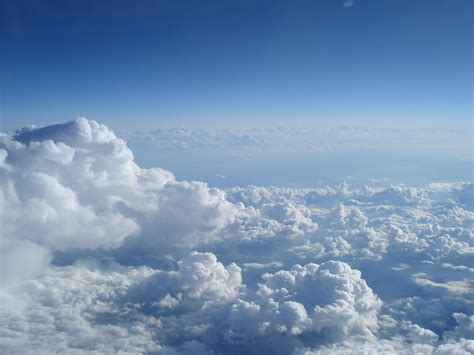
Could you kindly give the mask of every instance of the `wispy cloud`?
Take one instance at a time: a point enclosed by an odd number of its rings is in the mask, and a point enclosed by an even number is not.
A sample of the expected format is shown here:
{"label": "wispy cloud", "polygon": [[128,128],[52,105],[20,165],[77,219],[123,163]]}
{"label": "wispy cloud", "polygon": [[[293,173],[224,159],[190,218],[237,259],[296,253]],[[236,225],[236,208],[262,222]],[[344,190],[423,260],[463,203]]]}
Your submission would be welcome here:
{"label": "wispy cloud", "polygon": [[350,8],[354,6],[354,0],[345,0],[343,4],[344,8]]}

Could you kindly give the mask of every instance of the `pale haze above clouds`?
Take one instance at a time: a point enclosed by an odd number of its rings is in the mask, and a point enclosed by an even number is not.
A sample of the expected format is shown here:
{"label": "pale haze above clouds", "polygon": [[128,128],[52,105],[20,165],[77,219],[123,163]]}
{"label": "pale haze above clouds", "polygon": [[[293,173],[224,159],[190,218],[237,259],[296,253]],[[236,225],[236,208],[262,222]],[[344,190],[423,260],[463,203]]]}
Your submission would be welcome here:
{"label": "pale haze above clouds", "polygon": [[337,184],[347,181],[353,186],[373,185],[384,186],[403,183],[412,186],[423,186],[435,182],[447,182],[468,181],[472,179],[472,128],[467,125],[413,124],[402,123],[384,124],[326,124],[307,126],[290,125],[230,128],[180,127],[148,130],[124,131],[120,133],[135,153],[140,165],[148,167],[159,166],[164,167],[176,174],[180,179],[205,181],[214,186],[225,188],[245,185],[296,187],[317,187]]}
{"label": "pale haze above clouds", "polygon": [[[354,187],[345,183],[314,187],[235,186],[211,187],[204,182],[179,180],[170,172],[157,167],[144,168],[138,165],[126,142],[102,124],[81,117],[67,123],[39,128],[27,127],[14,134],[0,134],[0,269],[1,273],[0,308],[0,353],[80,353],[235,354],[328,354],[414,353],[423,354],[474,354],[474,208],[472,179],[444,183],[438,181],[414,187],[373,183]],[[235,138],[237,146],[258,147],[265,137],[276,143],[274,133],[246,133]],[[204,132],[199,140],[180,138],[176,145],[219,144],[219,138]],[[319,140],[307,149],[326,150],[336,149]],[[148,135],[146,139],[162,149],[168,141]],[[363,144],[356,137],[371,134],[365,131],[350,132],[356,145]],[[423,146],[434,145],[427,136]],[[332,134],[347,136],[348,132],[339,131]],[[454,142],[453,150],[464,153]]]}

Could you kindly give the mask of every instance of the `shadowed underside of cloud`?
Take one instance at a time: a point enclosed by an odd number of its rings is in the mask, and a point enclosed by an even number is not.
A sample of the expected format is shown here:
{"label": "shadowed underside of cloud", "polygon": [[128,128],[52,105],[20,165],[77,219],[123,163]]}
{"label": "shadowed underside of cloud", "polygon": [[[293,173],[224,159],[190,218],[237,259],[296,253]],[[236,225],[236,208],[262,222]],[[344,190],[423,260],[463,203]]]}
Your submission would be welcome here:
{"label": "shadowed underside of cloud", "polygon": [[1,238],[0,349],[4,352],[69,352],[230,353],[441,353],[472,353],[474,349],[474,287],[473,183],[433,184],[425,188],[396,187],[351,189],[346,185],[314,189],[236,187],[223,191],[200,182],[176,180],[172,173],[158,168],[140,169],[126,143],[104,125],[80,118],[70,122],[42,128],[25,128],[13,135],[0,134],[0,212]]}

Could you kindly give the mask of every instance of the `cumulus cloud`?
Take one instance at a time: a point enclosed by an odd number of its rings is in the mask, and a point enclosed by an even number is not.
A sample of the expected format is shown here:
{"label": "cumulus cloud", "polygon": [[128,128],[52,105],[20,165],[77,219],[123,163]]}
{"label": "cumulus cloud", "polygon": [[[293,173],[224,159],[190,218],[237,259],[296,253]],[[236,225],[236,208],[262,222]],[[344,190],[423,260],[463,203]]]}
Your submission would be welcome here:
{"label": "cumulus cloud", "polygon": [[[2,289],[0,293],[0,350],[7,353],[30,351],[49,353],[53,352],[198,353],[336,353],[472,353],[474,295],[472,279],[474,243],[473,183],[436,184],[416,188],[401,186],[350,188],[347,184],[309,189],[247,186],[220,190],[201,182],[176,180],[172,173],[158,168],[145,169],[138,166],[128,145],[105,126],[81,117],[68,123],[39,128],[27,127],[12,135],[0,134],[0,265]],[[238,136],[238,140],[260,145],[263,137]]]}
{"label": "cumulus cloud", "polygon": [[238,290],[242,285],[240,269],[236,264],[231,264],[225,267],[219,262],[214,254],[192,252],[189,256],[178,262],[179,270],[167,272],[158,271],[144,280],[131,290],[129,295],[131,300],[136,300],[140,302],[147,302],[147,306],[155,308],[160,312],[174,311],[178,309],[189,311],[202,308],[204,305],[208,306],[212,303],[221,303],[235,298]]}
{"label": "cumulus cloud", "polygon": [[[215,348],[233,346],[243,349],[252,341],[259,341],[268,348],[273,348],[271,337],[293,338],[304,333],[317,333],[332,340],[353,337],[372,338],[377,326],[377,313],[381,303],[361,278],[359,272],[340,262],[330,262],[323,264],[296,265],[290,269],[263,275],[261,284],[255,289],[248,288],[242,283],[241,270],[236,264],[222,265],[213,254],[193,252],[178,263],[179,267],[176,271],[155,270],[148,267],[128,268],[113,262],[102,262],[88,259],[66,267],[53,267],[43,276],[22,284],[20,290],[27,296],[22,306],[11,307],[13,300],[5,300],[1,311],[2,323],[6,328],[1,331],[9,340],[2,345],[5,351],[17,351],[23,347],[33,347],[35,343],[50,351],[81,350],[136,352],[157,350],[178,343],[181,348],[194,341]],[[121,342],[109,341],[116,336],[121,336]]]}
{"label": "cumulus cloud", "polygon": [[[128,242],[127,247],[156,251],[162,248],[192,247],[199,243],[214,239],[214,232],[227,224],[232,218],[236,208],[225,200],[224,193],[216,189],[210,189],[202,182],[177,182],[171,173],[158,168],[142,169],[135,164],[132,153],[123,140],[118,138],[106,126],[81,118],[70,122],[42,128],[22,130],[15,136],[1,135],[0,148],[2,153],[0,202],[3,233],[1,251],[6,259],[11,250],[20,253],[20,244],[32,245],[50,252],[80,249],[117,248],[128,238],[137,240]],[[27,254],[31,247],[23,248]]]}
{"label": "cumulus cloud", "polygon": [[152,274],[153,270],[145,268],[130,269],[116,264],[101,265],[90,261],[84,261],[75,265],[51,269],[43,276],[25,283],[17,291],[24,295],[21,301],[4,298],[1,303],[0,314],[2,327],[0,347],[4,353],[29,353],[75,352],[90,350],[107,353],[124,352],[131,352],[135,353],[157,351],[162,347],[152,338],[158,324],[157,320],[132,314],[134,309],[116,305],[116,299],[124,296],[131,285]]}
{"label": "cumulus cloud", "polygon": [[[321,265],[314,264],[296,265],[289,270],[281,270],[273,274],[267,273],[262,275],[263,283],[259,285],[255,300],[251,302],[243,301],[233,306],[231,317],[233,326],[232,332],[243,331],[251,337],[274,332],[295,335],[314,332],[333,339],[342,339],[359,336],[363,338],[372,338],[377,328],[377,313],[381,303],[362,279],[359,271],[351,269],[349,265],[341,262],[330,261]],[[252,319],[252,322],[246,322],[245,319]]]}

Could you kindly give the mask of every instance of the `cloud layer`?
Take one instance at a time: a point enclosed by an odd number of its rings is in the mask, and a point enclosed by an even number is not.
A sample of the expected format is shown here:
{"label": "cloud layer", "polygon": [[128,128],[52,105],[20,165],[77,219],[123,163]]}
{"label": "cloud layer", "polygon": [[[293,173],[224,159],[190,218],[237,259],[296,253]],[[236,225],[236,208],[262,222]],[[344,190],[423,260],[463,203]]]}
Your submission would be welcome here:
{"label": "cloud layer", "polygon": [[154,130],[126,131],[121,133],[135,153],[141,165],[166,167],[182,178],[206,181],[215,186],[226,188],[249,185],[270,186],[317,187],[349,181],[352,186],[386,186],[403,183],[413,186],[425,186],[433,182],[446,181],[472,180],[472,128],[468,125],[464,127],[458,125],[438,124],[413,125],[398,122],[392,126],[371,124],[345,126],[340,124],[309,126],[277,126],[253,128],[162,128]]}
{"label": "cloud layer", "polygon": [[177,181],[172,173],[158,168],[145,169],[138,166],[127,144],[104,125],[80,118],[67,123],[40,128],[26,127],[14,135],[0,134],[1,301],[0,306],[0,349],[4,352],[63,352],[228,353],[372,353],[376,352],[467,353],[474,351],[473,331],[474,209],[472,183],[434,184],[421,189],[402,186],[350,188],[346,185],[313,189],[238,186],[224,191],[196,181]]}

